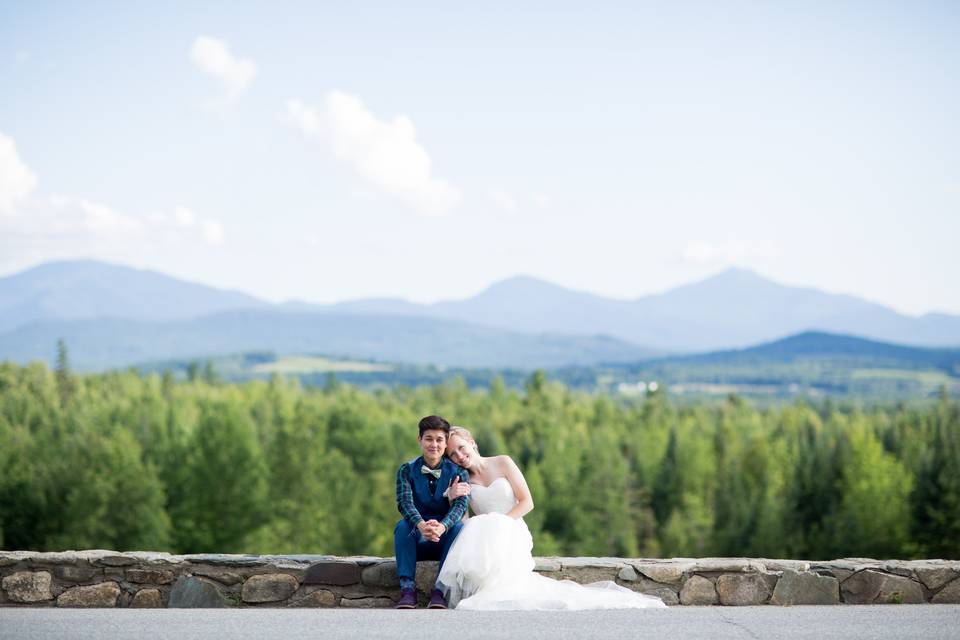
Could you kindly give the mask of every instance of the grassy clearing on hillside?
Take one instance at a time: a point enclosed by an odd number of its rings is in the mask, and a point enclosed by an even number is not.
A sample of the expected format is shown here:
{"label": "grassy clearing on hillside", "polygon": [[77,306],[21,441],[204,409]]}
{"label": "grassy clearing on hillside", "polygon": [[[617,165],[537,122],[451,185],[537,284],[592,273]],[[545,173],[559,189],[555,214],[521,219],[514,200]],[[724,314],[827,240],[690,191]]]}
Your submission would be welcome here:
{"label": "grassy clearing on hillside", "polygon": [[391,371],[395,368],[390,365],[359,361],[337,360],[315,356],[281,356],[276,361],[260,363],[250,368],[251,372],[255,374],[303,374],[337,372],[386,372]]}

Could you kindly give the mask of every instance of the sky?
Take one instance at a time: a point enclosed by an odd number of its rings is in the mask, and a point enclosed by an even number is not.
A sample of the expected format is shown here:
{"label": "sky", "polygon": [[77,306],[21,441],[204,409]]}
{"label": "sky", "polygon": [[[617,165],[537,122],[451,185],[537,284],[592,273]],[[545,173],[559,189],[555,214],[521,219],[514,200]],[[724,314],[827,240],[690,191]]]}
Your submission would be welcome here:
{"label": "sky", "polygon": [[746,267],[779,282],[853,294],[911,314],[960,311],[960,4],[953,2],[579,2],[29,3],[0,0],[0,276],[57,259],[92,258],[136,266],[273,300],[324,302],[371,297],[398,297],[420,302],[469,297],[504,277],[527,275],[610,297],[634,298],[698,280],[731,266]]}

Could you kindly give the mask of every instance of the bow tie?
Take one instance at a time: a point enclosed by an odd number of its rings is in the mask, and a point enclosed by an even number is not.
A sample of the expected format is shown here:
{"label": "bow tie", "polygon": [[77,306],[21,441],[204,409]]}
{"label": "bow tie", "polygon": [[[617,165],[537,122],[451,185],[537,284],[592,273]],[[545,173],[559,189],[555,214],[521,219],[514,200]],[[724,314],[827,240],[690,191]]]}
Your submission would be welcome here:
{"label": "bow tie", "polygon": [[442,468],[432,469],[425,465],[422,465],[421,469],[421,473],[425,475],[431,475],[435,479],[439,479],[442,472]]}

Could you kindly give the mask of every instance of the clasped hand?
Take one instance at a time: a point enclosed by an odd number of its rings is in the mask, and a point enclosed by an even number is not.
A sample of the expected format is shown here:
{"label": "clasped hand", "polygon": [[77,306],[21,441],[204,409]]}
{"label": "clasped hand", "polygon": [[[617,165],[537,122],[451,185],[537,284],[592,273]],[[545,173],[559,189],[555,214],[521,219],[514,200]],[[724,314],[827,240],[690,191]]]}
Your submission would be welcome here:
{"label": "clasped hand", "polygon": [[432,519],[425,521],[421,521],[417,526],[423,537],[428,540],[434,542],[438,542],[446,530],[445,526],[437,520]]}

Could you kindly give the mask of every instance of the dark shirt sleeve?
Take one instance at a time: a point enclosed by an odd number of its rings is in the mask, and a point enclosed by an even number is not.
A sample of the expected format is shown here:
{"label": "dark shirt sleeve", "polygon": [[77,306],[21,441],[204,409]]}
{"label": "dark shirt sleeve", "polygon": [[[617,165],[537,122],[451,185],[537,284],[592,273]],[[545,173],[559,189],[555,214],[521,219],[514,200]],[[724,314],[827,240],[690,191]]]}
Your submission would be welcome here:
{"label": "dark shirt sleeve", "polygon": [[396,484],[396,489],[398,510],[406,521],[414,528],[420,523],[423,519],[415,505],[413,497],[412,484],[409,475],[409,464],[404,464],[398,469]]}
{"label": "dark shirt sleeve", "polygon": [[[453,526],[463,518],[467,510],[470,496],[461,496],[454,500],[447,514],[441,521],[446,530],[450,530]],[[469,479],[468,473],[463,468],[457,472],[461,482],[468,483]]]}

